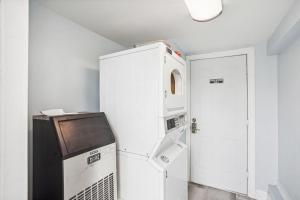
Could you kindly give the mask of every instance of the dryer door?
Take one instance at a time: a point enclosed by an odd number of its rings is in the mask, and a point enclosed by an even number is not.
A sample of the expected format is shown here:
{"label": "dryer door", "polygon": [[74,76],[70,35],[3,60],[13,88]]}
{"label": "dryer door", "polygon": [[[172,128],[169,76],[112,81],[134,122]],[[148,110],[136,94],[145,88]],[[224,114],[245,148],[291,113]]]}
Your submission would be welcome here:
{"label": "dryer door", "polygon": [[166,54],[166,60],[164,68],[164,83],[165,97],[164,116],[168,115],[175,114],[186,111],[186,102],[187,104],[186,96],[186,67],[185,63],[181,63],[176,59],[170,55]]}

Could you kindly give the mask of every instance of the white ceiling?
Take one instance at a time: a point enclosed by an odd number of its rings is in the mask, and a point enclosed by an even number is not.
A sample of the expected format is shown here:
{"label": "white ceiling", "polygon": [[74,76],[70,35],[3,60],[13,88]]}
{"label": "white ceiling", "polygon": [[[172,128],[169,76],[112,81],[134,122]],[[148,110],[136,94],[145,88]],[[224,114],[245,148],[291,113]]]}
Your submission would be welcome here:
{"label": "white ceiling", "polygon": [[155,40],[168,40],[174,43],[182,49],[185,53],[189,54],[199,52],[207,52],[237,48],[253,45],[268,39],[290,7],[294,0],[224,0],[224,11],[222,15],[213,21],[209,22],[196,22],[192,20],[184,3],[184,0],[38,0],[46,6],[52,9],[58,13],[87,28],[125,46],[130,47],[134,44]]}

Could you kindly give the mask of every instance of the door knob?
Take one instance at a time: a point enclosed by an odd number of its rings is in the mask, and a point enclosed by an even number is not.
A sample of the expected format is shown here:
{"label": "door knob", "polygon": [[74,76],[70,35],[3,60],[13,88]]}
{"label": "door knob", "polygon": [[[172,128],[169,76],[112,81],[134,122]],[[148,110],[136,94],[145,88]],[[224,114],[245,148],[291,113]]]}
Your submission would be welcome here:
{"label": "door knob", "polygon": [[191,127],[192,133],[196,134],[200,129],[197,128],[198,125],[197,124],[196,118],[193,118],[192,121]]}

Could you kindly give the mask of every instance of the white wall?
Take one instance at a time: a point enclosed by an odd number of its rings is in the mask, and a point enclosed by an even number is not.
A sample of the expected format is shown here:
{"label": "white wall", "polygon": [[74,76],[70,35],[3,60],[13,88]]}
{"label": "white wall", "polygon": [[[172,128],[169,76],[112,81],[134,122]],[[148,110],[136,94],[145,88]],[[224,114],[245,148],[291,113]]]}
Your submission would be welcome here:
{"label": "white wall", "polygon": [[285,51],[289,46],[293,44],[293,42],[298,39],[297,38],[300,34],[300,1],[298,0],[294,0],[293,4],[290,7],[284,18],[283,18],[271,37],[268,42],[268,54],[280,54],[280,53]]}
{"label": "white wall", "polygon": [[123,49],[123,47],[78,25],[33,2],[30,7],[30,44],[29,75],[29,114],[35,114],[42,110],[53,108],[63,108],[67,111],[99,111],[98,68],[98,56]]}
{"label": "white wall", "polygon": [[1,27],[0,25],[1,36],[0,47],[1,45],[0,72],[0,147],[0,200],[27,200],[27,115],[28,95],[27,91],[28,87],[28,0],[1,0]]}
{"label": "white wall", "polygon": [[296,200],[300,199],[300,127],[299,129],[300,123],[300,37],[291,47],[283,52],[279,57],[279,79],[278,83],[279,91],[278,98],[279,96],[279,181],[291,198],[292,200]]}
{"label": "white wall", "polygon": [[120,50],[125,48],[118,44],[88,30],[57,14],[48,9],[41,6],[36,1],[31,1],[30,6],[30,26],[29,71],[29,105],[30,135],[32,124],[31,125],[32,114],[38,114],[42,110],[56,108],[63,108],[67,111],[84,111],[95,112],[99,111],[99,89],[98,57],[102,55]]}
{"label": "white wall", "polygon": [[277,129],[278,124],[277,115],[278,115],[277,106],[277,56],[267,56],[266,43],[262,43],[256,46],[256,189],[262,191],[266,192],[269,184],[275,184],[277,180],[278,174],[278,127]]}

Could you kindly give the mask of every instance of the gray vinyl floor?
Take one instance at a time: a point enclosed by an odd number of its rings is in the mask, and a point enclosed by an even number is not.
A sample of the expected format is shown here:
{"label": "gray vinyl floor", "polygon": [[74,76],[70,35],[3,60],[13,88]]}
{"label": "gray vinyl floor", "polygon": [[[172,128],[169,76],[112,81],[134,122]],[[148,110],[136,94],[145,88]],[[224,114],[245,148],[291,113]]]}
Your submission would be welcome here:
{"label": "gray vinyl floor", "polygon": [[252,199],[242,196],[238,195],[228,192],[212,188],[204,186],[202,186],[194,184],[189,184],[189,200],[252,200]]}

